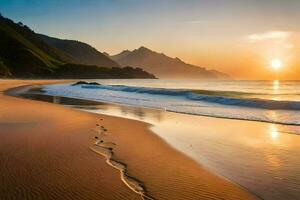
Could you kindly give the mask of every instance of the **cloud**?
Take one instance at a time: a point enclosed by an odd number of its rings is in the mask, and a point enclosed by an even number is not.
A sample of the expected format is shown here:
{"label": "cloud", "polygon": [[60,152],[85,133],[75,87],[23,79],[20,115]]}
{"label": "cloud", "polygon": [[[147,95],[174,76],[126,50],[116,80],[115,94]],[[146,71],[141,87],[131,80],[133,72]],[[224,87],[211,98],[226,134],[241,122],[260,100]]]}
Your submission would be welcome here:
{"label": "cloud", "polygon": [[263,43],[263,44],[267,43],[279,46],[286,49],[293,49],[294,47],[294,43],[293,41],[296,35],[296,33],[295,32],[283,31],[268,31],[270,32],[258,33],[252,34],[247,36],[246,38],[249,43],[255,43],[259,44]]}
{"label": "cloud", "polygon": [[272,31],[263,33],[256,34],[252,34],[247,37],[250,42],[256,42],[270,40],[284,40],[288,39],[291,35],[292,34],[291,32],[283,31]]}
{"label": "cloud", "polygon": [[192,21],[187,21],[184,23],[193,24],[205,24],[210,22],[211,21],[203,20],[190,20]]}

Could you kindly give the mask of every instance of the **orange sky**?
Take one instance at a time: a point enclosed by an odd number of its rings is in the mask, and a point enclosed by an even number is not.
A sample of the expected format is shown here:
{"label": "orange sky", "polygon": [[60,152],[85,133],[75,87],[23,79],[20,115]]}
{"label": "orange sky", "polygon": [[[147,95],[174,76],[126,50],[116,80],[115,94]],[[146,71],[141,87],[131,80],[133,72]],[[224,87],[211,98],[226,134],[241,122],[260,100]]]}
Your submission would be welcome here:
{"label": "orange sky", "polygon": [[[267,32],[251,34],[237,38],[230,43],[212,45],[210,44],[199,48],[195,47],[192,51],[186,51],[183,55],[184,59],[199,65],[207,66],[211,68],[215,67],[230,74],[234,77],[241,79],[300,79],[300,61],[298,56],[299,54],[300,34],[298,33],[282,31],[270,31]],[[277,70],[272,69],[272,60],[279,59],[283,66]]]}

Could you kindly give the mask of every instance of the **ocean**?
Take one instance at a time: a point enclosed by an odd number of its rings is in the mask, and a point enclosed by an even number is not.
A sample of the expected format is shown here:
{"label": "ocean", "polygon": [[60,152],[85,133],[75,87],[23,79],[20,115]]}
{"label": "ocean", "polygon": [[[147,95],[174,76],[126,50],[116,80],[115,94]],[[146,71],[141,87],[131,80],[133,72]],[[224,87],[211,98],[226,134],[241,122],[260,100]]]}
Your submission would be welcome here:
{"label": "ocean", "polygon": [[127,105],[160,109],[174,112],[197,115],[225,118],[267,122],[292,125],[300,125],[300,81],[221,81],[171,80],[94,80],[103,85],[80,85],[76,86],[64,85],[53,85],[44,87],[48,94],[66,96]]}

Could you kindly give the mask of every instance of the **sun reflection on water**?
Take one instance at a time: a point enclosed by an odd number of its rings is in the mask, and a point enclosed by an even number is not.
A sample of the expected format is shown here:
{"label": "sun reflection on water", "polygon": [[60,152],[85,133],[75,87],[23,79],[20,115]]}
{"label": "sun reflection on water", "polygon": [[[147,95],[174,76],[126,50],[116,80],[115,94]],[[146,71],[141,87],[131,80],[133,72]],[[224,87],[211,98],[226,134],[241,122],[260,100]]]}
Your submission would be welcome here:
{"label": "sun reflection on water", "polygon": [[[273,94],[278,94],[280,89],[280,82],[278,80],[274,80],[272,84]],[[274,99],[272,100],[278,100],[280,99],[276,96],[272,98]]]}
{"label": "sun reflection on water", "polygon": [[274,86],[279,86],[280,84],[279,80],[274,80],[273,83]]}

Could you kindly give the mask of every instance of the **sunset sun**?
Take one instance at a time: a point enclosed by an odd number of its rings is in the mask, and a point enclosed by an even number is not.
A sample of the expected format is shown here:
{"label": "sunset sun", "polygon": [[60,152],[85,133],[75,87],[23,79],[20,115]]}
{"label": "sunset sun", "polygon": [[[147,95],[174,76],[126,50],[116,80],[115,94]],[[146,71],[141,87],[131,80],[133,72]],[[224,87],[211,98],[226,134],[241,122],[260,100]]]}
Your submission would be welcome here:
{"label": "sunset sun", "polygon": [[280,70],[278,69],[282,68],[282,61],[280,59],[276,58],[274,59],[272,59],[271,64],[272,69],[276,70]]}

